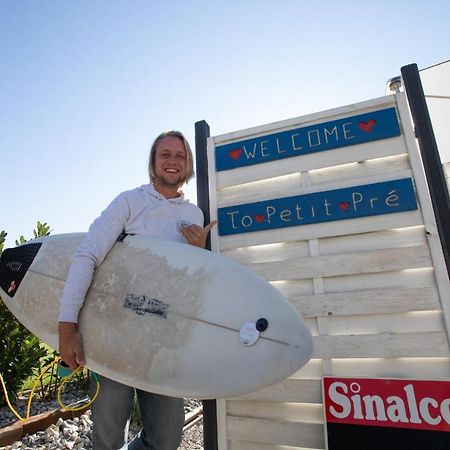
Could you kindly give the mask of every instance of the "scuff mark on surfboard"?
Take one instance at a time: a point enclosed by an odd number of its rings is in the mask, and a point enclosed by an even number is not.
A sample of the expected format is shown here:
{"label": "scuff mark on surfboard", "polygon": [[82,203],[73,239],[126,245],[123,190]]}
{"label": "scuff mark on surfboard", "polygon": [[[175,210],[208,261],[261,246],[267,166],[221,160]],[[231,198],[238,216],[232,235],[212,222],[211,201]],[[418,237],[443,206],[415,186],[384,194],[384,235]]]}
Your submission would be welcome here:
{"label": "scuff mark on surfboard", "polygon": [[[80,325],[85,344],[87,355],[101,352],[108,367],[122,367],[122,376],[147,378],[155,361],[161,351],[165,358],[173,359],[173,370],[176,370],[178,363],[174,357],[178,348],[189,340],[194,331],[188,317],[199,317],[203,306],[203,286],[215,275],[203,269],[197,270],[193,273],[189,273],[189,268],[175,269],[167,262],[166,258],[155,255],[148,249],[133,253],[133,264],[127,264],[118,244],[108,255],[109,264],[106,271],[101,265],[96,269],[95,277],[80,315]],[[168,305],[176,304],[176,315],[167,314],[167,319],[162,321],[157,315],[146,315],[145,320],[134,312],[132,308],[124,308],[123,300],[114,302],[110,299],[125,299],[131,291],[149,299],[156,298],[161,302]],[[101,314],[103,319],[109,324],[107,332],[99,338],[97,331],[83,328],[84,316]],[[127,340],[117,341],[117,334],[123,327],[127,327]],[[161,345],[151,347],[141,338],[145,334],[148,340],[158,341]],[[135,267],[134,273],[127,273],[123,267]],[[115,343],[114,348],[104,344],[113,339]],[[129,342],[133,342],[133,349],[129,351]],[[187,301],[180,302],[180,297]]]}

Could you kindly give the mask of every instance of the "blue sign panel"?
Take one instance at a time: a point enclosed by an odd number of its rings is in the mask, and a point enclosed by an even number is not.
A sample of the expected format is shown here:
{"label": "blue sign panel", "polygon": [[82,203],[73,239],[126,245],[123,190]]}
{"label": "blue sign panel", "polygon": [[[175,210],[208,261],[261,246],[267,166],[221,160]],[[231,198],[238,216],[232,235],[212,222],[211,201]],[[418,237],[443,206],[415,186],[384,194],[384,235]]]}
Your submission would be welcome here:
{"label": "blue sign panel", "polygon": [[220,236],[287,227],[386,214],[412,210],[417,209],[416,198],[411,178],[402,179],[308,194],[233,206],[218,209],[218,223]]}
{"label": "blue sign panel", "polygon": [[400,135],[400,130],[395,107],[368,113],[331,121],[323,123],[236,142],[216,147],[216,171],[222,171],[276,160],[306,154],[378,140]]}

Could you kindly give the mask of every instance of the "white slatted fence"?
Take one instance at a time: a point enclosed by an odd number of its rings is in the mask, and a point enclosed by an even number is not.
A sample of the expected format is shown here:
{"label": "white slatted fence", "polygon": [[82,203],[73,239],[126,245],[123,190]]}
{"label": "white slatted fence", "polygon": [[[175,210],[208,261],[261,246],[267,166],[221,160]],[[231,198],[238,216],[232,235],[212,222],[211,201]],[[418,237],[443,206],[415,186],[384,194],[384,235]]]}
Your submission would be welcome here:
{"label": "white slatted fence", "polygon": [[[449,347],[450,299],[448,282],[419,154],[414,138],[404,95],[400,94],[277,123],[210,138],[208,143],[211,204],[211,219],[217,218],[217,208],[412,177],[418,200],[418,210],[221,236],[215,231],[212,235],[213,250],[238,261],[261,275],[281,291],[304,317],[314,337],[314,357],[304,368],[288,379],[254,393],[237,398],[217,401],[219,450],[313,450],[326,448],[322,398],[322,379],[324,375],[359,377],[438,379],[450,379],[450,354]],[[401,130],[400,136],[218,172],[215,168],[215,147],[244,139],[316,124],[395,106],[398,113]]]}

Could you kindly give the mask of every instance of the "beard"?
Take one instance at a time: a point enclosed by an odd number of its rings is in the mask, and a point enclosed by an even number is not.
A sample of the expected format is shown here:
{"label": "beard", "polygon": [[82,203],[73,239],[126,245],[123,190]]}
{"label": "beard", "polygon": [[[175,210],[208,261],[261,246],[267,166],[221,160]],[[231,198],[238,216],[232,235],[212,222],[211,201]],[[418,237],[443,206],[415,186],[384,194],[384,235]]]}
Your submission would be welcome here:
{"label": "beard", "polygon": [[180,187],[184,184],[185,180],[185,178],[184,174],[180,173],[179,173],[177,177],[176,177],[163,173],[161,174],[156,174],[155,181],[157,181],[160,185],[170,187]]}

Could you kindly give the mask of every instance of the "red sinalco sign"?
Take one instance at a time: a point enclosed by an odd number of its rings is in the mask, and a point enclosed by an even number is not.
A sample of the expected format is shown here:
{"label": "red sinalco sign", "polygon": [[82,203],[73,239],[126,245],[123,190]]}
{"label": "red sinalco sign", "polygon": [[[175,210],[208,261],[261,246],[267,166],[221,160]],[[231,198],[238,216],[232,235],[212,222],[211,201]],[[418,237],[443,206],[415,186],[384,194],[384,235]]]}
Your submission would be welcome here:
{"label": "red sinalco sign", "polygon": [[[386,448],[430,449],[450,449],[450,381],[406,380],[334,378],[326,377],[324,381],[324,392],[325,414],[327,425],[329,449],[347,449],[356,448],[375,449],[383,442]],[[439,442],[437,447],[429,447],[433,441]]]}

